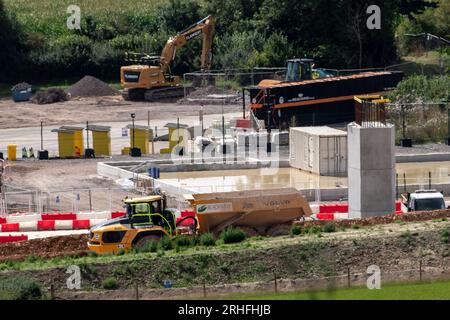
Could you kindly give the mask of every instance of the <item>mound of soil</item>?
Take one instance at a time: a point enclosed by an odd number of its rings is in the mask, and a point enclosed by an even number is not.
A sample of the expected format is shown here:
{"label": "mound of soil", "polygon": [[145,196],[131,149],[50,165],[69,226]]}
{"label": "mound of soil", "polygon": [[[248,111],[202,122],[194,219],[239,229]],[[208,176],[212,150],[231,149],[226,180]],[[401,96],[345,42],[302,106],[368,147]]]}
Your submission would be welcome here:
{"label": "mound of soil", "polygon": [[446,219],[450,219],[450,210],[447,209],[443,210],[428,211],[418,212],[412,212],[399,215],[394,214],[388,215],[371,217],[362,219],[354,219],[330,221],[322,220],[308,221],[296,222],[295,224],[306,227],[315,226],[322,226],[330,222],[334,224],[338,227],[350,228],[355,225],[362,226],[371,226],[378,225],[389,224],[401,221],[406,222],[415,222],[435,220]]}
{"label": "mound of soil", "polygon": [[31,86],[31,85],[25,82],[21,82],[23,83],[19,83],[13,86],[11,90],[14,91],[19,91],[26,90],[32,87]]}
{"label": "mound of soil", "polygon": [[73,85],[67,90],[71,95],[73,97],[91,97],[110,96],[119,94],[118,90],[114,89],[104,82],[94,77],[90,76],[86,76]]}
{"label": "mound of soil", "polygon": [[0,261],[14,260],[16,261],[25,259],[31,255],[43,258],[53,258],[58,256],[75,255],[75,254],[82,255],[87,251],[87,235],[71,235],[69,236],[62,236],[39,239],[35,239],[21,242],[1,244],[0,247]]}
{"label": "mound of soil", "polygon": [[45,91],[40,91],[35,94],[31,100],[33,103],[40,104],[49,104],[59,102],[68,101],[69,99],[68,95],[67,94],[64,90],[57,88],[51,88]]}

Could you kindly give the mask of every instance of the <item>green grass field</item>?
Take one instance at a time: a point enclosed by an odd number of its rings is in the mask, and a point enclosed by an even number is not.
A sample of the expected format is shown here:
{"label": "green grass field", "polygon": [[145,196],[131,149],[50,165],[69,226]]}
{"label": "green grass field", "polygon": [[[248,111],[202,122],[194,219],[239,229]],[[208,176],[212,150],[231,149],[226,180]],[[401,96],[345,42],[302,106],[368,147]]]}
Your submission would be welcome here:
{"label": "green grass field", "polygon": [[31,32],[40,32],[46,35],[46,37],[53,37],[69,33],[69,31],[66,26],[66,20],[70,15],[66,12],[69,5],[77,4],[80,8],[82,17],[87,15],[111,20],[118,19],[124,16],[134,15],[137,19],[153,13],[156,7],[161,4],[167,2],[167,0],[149,0],[133,1],[111,0],[106,1],[90,0],[79,0],[75,2],[70,0],[4,0],[7,10],[14,13],[19,21],[25,26],[25,30]]}
{"label": "green grass field", "polygon": [[450,281],[436,281],[438,282],[426,283],[404,284],[392,284],[383,286],[378,290],[370,290],[364,287],[345,289],[341,289],[330,291],[317,291],[284,293],[274,294],[276,293],[264,294],[237,294],[225,297],[226,299],[251,300],[339,300],[450,300]]}

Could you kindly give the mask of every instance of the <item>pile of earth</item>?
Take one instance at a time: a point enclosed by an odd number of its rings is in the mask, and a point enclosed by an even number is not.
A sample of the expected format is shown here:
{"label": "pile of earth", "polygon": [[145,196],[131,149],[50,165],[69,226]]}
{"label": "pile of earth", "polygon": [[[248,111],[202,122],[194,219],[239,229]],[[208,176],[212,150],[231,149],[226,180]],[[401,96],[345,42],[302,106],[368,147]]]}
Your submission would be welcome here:
{"label": "pile of earth", "polygon": [[14,91],[18,91],[27,90],[32,87],[31,86],[31,85],[25,82],[21,82],[23,83],[19,83],[13,86],[11,90]]}
{"label": "pile of earth", "polygon": [[83,255],[87,252],[87,235],[71,235],[69,236],[61,236],[38,239],[34,239],[26,241],[11,243],[0,244],[0,262],[10,260],[23,260],[30,256],[45,258],[52,258],[60,256]]}
{"label": "pile of earth", "polygon": [[415,222],[435,220],[445,220],[450,219],[450,210],[446,209],[444,210],[426,211],[405,213],[400,215],[395,214],[371,217],[360,219],[331,220],[331,221],[324,220],[304,221],[300,222],[296,222],[296,224],[303,227],[318,226],[322,226],[330,222],[334,224],[338,227],[349,228],[355,226],[372,226],[376,225],[389,224],[399,222]]}
{"label": "pile of earth", "polygon": [[40,91],[35,94],[32,98],[31,101],[36,104],[50,104],[52,103],[68,101],[69,99],[67,93],[63,90],[59,88],[51,88],[49,89],[44,91]]}
{"label": "pile of earth", "polygon": [[67,91],[73,97],[92,97],[109,96],[118,95],[119,91],[111,87],[104,82],[94,77],[90,76],[85,76],[79,81],[70,87]]}

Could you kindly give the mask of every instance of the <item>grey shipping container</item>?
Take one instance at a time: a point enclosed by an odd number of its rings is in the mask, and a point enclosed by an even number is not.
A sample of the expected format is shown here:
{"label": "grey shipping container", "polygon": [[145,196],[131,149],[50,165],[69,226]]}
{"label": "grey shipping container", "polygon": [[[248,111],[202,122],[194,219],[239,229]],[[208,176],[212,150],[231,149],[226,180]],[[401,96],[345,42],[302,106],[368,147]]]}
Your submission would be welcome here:
{"label": "grey shipping container", "polygon": [[347,176],[347,132],[324,126],[321,127],[294,127],[290,128],[290,163],[291,167],[326,176]]}

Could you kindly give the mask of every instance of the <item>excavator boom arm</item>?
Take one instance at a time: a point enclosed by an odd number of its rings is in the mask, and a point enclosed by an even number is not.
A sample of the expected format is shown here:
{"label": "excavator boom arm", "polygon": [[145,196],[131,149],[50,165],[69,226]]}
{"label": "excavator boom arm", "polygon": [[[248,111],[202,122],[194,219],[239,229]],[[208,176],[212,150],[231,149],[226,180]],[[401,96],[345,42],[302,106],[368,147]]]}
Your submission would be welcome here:
{"label": "excavator boom arm", "polygon": [[162,71],[165,72],[168,70],[170,63],[175,57],[177,50],[183,47],[186,43],[202,34],[203,38],[201,61],[201,70],[208,70],[211,68],[212,60],[212,46],[215,22],[212,16],[208,16],[187,28],[168,40],[162,51],[160,60]]}

